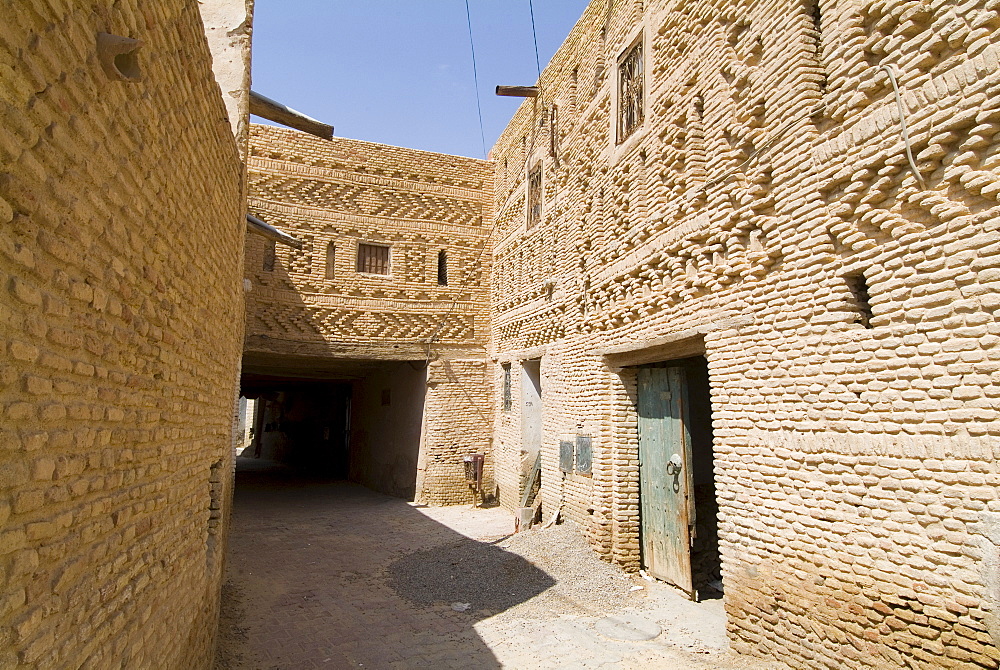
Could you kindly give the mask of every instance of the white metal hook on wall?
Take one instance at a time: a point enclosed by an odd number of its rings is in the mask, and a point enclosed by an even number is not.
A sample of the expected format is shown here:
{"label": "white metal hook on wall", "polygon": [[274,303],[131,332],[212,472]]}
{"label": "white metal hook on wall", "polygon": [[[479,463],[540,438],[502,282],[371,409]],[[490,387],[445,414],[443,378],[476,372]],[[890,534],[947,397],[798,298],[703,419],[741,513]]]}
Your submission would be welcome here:
{"label": "white metal hook on wall", "polygon": [[886,64],[881,64],[875,67],[878,70],[885,71],[890,81],[893,90],[899,117],[900,133],[903,140],[906,156],[910,167],[918,184],[922,190],[926,190],[926,186],[913,157],[911,146],[905,119],[905,112],[895,73],[892,67]]}

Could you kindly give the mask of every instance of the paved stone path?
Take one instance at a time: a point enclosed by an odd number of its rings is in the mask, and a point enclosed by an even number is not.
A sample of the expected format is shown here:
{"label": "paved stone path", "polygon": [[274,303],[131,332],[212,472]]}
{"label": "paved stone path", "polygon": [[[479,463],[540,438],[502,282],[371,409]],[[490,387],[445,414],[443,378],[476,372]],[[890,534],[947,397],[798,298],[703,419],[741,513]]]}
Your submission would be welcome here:
{"label": "paved stone path", "polygon": [[[699,670],[733,668],[772,669],[777,665],[735,656],[726,651],[721,601],[691,604],[660,585],[644,584],[641,605],[629,613],[592,611],[560,606],[548,618],[517,618],[518,606],[554,585],[558,579],[495,544],[514,529],[511,516],[502,509],[422,508],[351,484],[303,481],[282,470],[265,471],[259,462],[242,460],[238,476],[229,547],[217,670],[330,668],[417,669],[653,668]],[[504,566],[470,579],[490,579],[492,592],[510,596],[499,607],[507,613],[471,607],[457,612],[448,601],[419,605],[393,591],[391,569],[416,555],[431,557],[434,565],[445,563],[458,546],[470,571],[479,566]],[[663,632],[650,640],[613,638],[647,638],[658,626]],[[446,575],[428,574],[427,579],[455,579]],[[471,582],[462,578],[460,591]],[[474,592],[466,600],[476,602]]]}

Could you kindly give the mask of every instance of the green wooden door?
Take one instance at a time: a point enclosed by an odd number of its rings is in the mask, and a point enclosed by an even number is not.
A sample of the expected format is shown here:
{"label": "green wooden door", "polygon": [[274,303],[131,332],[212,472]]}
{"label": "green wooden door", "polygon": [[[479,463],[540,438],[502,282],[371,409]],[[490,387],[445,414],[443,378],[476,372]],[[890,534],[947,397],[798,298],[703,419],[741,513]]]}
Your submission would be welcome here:
{"label": "green wooden door", "polygon": [[691,444],[687,423],[687,390],[685,370],[680,367],[645,367],[638,370],[638,403],[641,549],[644,567],[650,575],[673,584],[694,598],[690,555],[691,531],[694,520],[692,491]]}

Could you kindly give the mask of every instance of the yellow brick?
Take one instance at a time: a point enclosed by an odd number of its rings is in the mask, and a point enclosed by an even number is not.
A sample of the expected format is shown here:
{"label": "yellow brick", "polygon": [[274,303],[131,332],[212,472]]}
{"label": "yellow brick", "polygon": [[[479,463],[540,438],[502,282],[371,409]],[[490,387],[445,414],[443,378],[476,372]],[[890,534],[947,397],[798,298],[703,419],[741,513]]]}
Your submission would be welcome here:
{"label": "yellow brick", "polygon": [[42,295],[39,289],[20,278],[15,277],[11,281],[10,290],[14,297],[26,304],[36,306],[41,305],[42,299]]}
{"label": "yellow brick", "polygon": [[38,358],[39,351],[38,347],[24,342],[16,342],[11,343],[9,348],[11,356],[16,360],[28,362],[32,362]]}

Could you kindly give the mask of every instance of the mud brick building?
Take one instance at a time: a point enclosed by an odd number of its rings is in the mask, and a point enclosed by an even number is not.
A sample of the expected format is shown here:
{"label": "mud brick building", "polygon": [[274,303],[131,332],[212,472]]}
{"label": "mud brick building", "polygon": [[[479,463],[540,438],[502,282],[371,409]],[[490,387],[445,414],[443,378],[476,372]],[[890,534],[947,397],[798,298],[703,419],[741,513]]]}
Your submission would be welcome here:
{"label": "mud brick building", "polygon": [[242,260],[245,223],[245,178],[239,149],[246,136],[250,6],[244,2],[164,0],[153,3],[129,0],[114,2],[6,2],[0,14],[0,472],[0,668],[202,668],[211,666],[232,468],[232,435],[243,334]]}
{"label": "mud brick building", "polygon": [[463,457],[490,449],[492,390],[487,368],[489,251],[486,238],[492,224],[492,167],[489,162],[339,138],[327,141],[294,130],[254,125],[251,131],[250,212],[303,242],[301,250],[258,237],[249,240],[246,257],[248,291],[246,348],[243,364],[243,392],[261,398],[255,416],[258,454],[280,460],[305,462],[384,492],[433,504],[471,503],[474,494],[465,481]]}
{"label": "mud brick building", "polygon": [[[462,457],[486,454],[486,490],[514,511],[539,470],[541,511],[577,521],[605,559],[671,582],[695,599],[722,590],[734,648],[798,667],[996,668],[1000,635],[1000,423],[1000,205],[1000,9],[993,0],[593,0],[485,161],[248,125],[250,3],[227,1],[96,2],[85,7],[40,1],[5,4],[0,50],[0,667],[207,667],[211,657],[232,478],[238,390],[255,399],[254,452],[432,504],[469,503]],[[297,239],[295,247],[244,235],[247,211]]]}
{"label": "mud brick building", "polygon": [[722,576],[730,636],[736,649],[782,659],[797,667],[995,667],[998,474],[1000,214],[1000,116],[997,9],[991,2],[833,1],[709,2],[593,1],[541,77],[538,97],[527,99],[491,153],[497,176],[490,325],[496,392],[493,454],[502,503],[516,505],[535,451],[541,455],[543,509],[558,509],[582,525],[606,558],[705,594]]}

